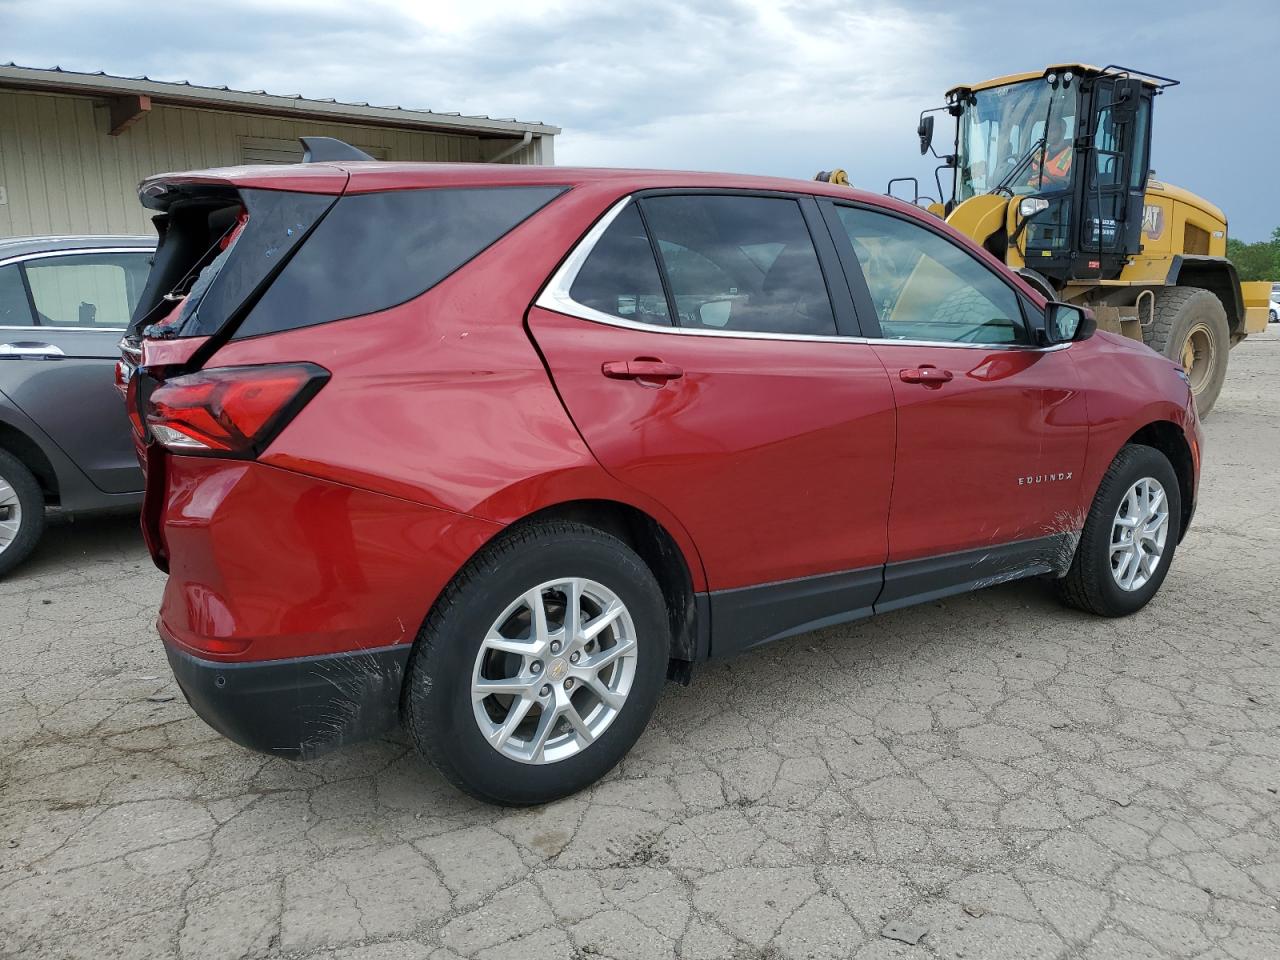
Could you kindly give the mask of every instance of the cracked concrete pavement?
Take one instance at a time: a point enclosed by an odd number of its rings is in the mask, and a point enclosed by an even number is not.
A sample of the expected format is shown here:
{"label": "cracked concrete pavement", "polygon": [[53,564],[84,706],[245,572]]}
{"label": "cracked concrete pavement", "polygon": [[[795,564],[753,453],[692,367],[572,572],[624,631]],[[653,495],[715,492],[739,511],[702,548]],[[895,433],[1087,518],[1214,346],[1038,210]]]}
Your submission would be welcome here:
{"label": "cracked concrete pavement", "polygon": [[480,805],[454,792],[397,735],[303,765],[251,754],[222,739],[195,718],[174,685],[151,624],[162,585],[129,519],[56,526],[32,562],[0,584],[0,955],[27,958],[320,957],[348,960],[487,958],[1015,958],[1280,958],[1280,605],[1274,580],[1280,561],[1276,479],[1280,479],[1280,341],[1272,334],[1237,347],[1225,391],[1207,425],[1208,450],[1199,515],[1161,593],[1145,612],[1125,621],[1104,621],[1058,607],[1043,583],[1019,583],[793,639],[697,672],[693,688],[668,687],[652,726],[621,767],[589,792],[544,808],[513,812]]}

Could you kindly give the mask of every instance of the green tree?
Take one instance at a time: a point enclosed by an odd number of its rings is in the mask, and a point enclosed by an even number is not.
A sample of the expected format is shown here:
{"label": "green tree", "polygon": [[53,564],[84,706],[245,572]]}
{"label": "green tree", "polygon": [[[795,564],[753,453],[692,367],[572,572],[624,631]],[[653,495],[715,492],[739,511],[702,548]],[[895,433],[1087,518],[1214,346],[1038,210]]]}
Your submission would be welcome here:
{"label": "green tree", "polygon": [[1229,237],[1227,243],[1227,256],[1235,266],[1241,281],[1273,281],[1280,282],[1280,226],[1273,231],[1271,240],[1248,244]]}

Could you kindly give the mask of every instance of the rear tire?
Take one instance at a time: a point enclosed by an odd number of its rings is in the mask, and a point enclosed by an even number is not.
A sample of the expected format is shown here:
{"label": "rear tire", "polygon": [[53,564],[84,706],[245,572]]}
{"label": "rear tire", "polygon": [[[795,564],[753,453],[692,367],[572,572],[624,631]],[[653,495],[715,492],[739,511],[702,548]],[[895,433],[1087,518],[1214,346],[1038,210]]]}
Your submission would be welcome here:
{"label": "rear tire", "polygon": [[[594,528],[577,523],[550,521],[519,526],[482,550],[447,587],[424,624],[410,662],[404,697],[404,720],[421,753],[456,787],[486,802],[517,806],[545,803],[581,790],[612,770],[641,735],[655,707],[664,682],[670,647],[668,619],[662,593],[650,569],[625,543]],[[616,605],[622,611],[588,640],[588,628]],[[479,685],[516,684],[518,692],[484,695]],[[537,631],[533,602],[542,605],[546,630]],[[589,666],[612,652],[615,658],[603,669]],[[568,613],[574,593],[578,612],[571,628]],[[539,736],[545,716],[549,733]]]}
{"label": "rear tire", "polygon": [[[1104,475],[1088,515],[1070,568],[1066,576],[1056,582],[1060,599],[1068,605],[1100,616],[1119,617],[1134,613],[1146,605],[1159,589],[1171,564],[1181,531],[1181,496],[1176,475],[1168,459],[1159,451],[1147,446],[1132,444],[1123,447]],[[1127,499],[1143,481],[1154,481],[1164,494],[1167,525],[1163,532],[1158,559],[1139,584],[1126,588],[1122,584],[1128,569],[1117,572],[1116,568],[1122,561],[1126,542],[1119,516]],[[1131,530],[1128,542],[1132,542],[1139,530]]]}
{"label": "rear tire", "polygon": [[1170,287],[1157,290],[1153,324],[1143,332],[1147,346],[1185,367],[1189,376],[1199,415],[1206,415],[1213,407],[1224,383],[1231,343],[1226,313],[1219,298],[1208,290],[1192,287]]}
{"label": "rear tire", "polygon": [[0,578],[28,557],[41,537],[45,522],[43,496],[38,483],[28,468],[19,460],[7,451],[0,449]]}

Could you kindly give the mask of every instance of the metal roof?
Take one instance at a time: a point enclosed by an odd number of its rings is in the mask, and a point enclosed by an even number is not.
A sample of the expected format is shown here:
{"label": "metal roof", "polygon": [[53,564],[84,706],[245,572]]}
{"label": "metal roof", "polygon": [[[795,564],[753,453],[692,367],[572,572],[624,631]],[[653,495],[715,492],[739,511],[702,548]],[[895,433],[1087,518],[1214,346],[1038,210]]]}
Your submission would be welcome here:
{"label": "metal roof", "polygon": [[158,103],[299,118],[502,137],[520,136],[527,132],[537,135],[553,136],[561,132],[559,127],[546,124],[407,108],[344,102],[333,99],[308,99],[299,94],[285,95],[198,85],[185,81],[178,82],[157,80],[146,76],[126,77],[111,75],[104,72],[88,73],[64,70],[60,67],[36,68],[9,63],[0,65],[0,88],[36,90],[93,96],[146,95]]}

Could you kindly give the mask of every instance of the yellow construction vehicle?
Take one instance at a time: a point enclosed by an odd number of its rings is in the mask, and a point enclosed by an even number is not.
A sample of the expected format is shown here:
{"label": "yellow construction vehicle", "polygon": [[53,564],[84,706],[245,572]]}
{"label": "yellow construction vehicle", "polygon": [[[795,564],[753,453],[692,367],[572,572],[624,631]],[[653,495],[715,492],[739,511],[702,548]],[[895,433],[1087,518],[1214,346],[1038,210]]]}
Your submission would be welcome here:
{"label": "yellow construction vehicle", "polygon": [[[1017,270],[1051,299],[1083,304],[1094,310],[1099,326],[1140,340],[1186,367],[1201,414],[1213,407],[1226,373],[1229,347],[1266,327],[1269,284],[1241,284],[1226,254],[1227,219],[1216,206],[1188,191],[1157,179],[1148,166],[1153,99],[1178,81],[1125,67],[1058,64],[1039,72],[1017,74],[948,90],[945,106],[922,112],[917,130],[922,155],[932,152],[941,163],[934,172],[939,195],[929,208]],[[945,112],[957,120],[953,152],[941,155],[932,149],[935,113]],[[950,197],[943,195],[941,170],[952,173]]]}

